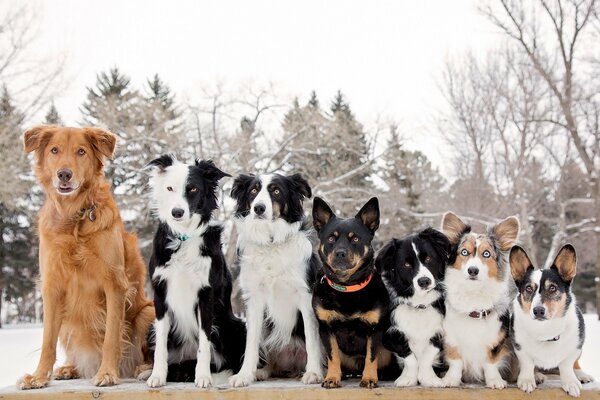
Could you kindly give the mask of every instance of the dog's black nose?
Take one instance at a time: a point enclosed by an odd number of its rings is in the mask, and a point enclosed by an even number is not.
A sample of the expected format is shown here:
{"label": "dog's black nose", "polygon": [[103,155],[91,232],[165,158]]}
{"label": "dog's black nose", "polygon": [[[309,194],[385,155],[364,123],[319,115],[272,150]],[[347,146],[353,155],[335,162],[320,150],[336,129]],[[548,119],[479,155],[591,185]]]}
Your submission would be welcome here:
{"label": "dog's black nose", "polygon": [[347,254],[347,253],[345,249],[339,249],[335,251],[335,256],[338,258],[345,258]]}
{"label": "dog's black nose", "polygon": [[180,208],[176,208],[172,209],[172,216],[175,218],[182,218],[184,214],[184,210]]}
{"label": "dog's black nose", "polygon": [[475,267],[470,267],[469,266],[468,271],[469,276],[474,277],[476,277],[477,276],[479,272],[479,268]]}
{"label": "dog's black nose", "polygon": [[254,212],[258,215],[263,215],[266,209],[265,205],[261,203],[254,205]]}
{"label": "dog's black nose", "polygon": [[63,182],[69,182],[71,179],[73,175],[72,171],[70,169],[64,168],[63,169],[59,169],[57,172],[57,176],[60,181]]}
{"label": "dog's black nose", "polygon": [[428,277],[422,277],[417,280],[419,287],[423,288],[423,289],[428,287],[431,283],[431,279]]}
{"label": "dog's black nose", "polygon": [[538,306],[533,308],[533,312],[535,317],[537,318],[544,317],[545,315],[545,308],[541,306]]}

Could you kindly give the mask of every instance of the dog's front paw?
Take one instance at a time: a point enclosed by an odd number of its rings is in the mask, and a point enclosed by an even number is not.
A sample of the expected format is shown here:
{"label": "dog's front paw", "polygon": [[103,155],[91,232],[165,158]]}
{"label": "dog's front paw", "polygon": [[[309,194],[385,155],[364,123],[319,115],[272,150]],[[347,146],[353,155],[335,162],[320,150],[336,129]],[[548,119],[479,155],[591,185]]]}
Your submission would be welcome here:
{"label": "dog's front paw", "polygon": [[416,386],[418,382],[418,380],[416,376],[402,374],[400,377],[395,380],[394,384],[398,387],[403,387]]}
{"label": "dog's front paw", "polygon": [[320,383],[323,379],[323,376],[321,372],[310,371],[306,371],[302,377],[301,381],[305,384],[316,384]]}
{"label": "dog's front paw", "polygon": [[92,384],[96,386],[112,386],[118,384],[119,382],[118,374],[114,371],[106,370],[101,369],[92,379]]}
{"label": "dog's front paw", "polygon": [[360,386],[364,388],[371,389],[378,387],[378,379],[375,377],[363,377],[360,382]]}
{"label": "dog's front paw", "polygon": [[54,379],[59,380],[67,380],[80,378],[78,372],[75,367],[70,365],[66,365],[58,368],[54,371],[53,375]]}
{"label": "dog's front paw", "polygon": [[36,389],[43,388],[47,386],[49,382],[48,377],[36,376],[27,374],[21,378],[17,381],[17,388],[21,390]]}
{"label": "dog's front paw", "polygon": [[421,385],[427,387],[436,387],[440,388],[445,386],[443,380],[438,377],[434,374],[431,375],[427,374],[429,375],[419,377],[418,380]]}
{"label": "dog's front paw", "polygon": [[586,373],[580,369],[575,369],[574,372],[576,376],[582,384],[593,382],[594,381],[594,377]]}
{"label": "dog's front paw", "polygon": [[241,370],[238,374],[234,375],[229,378],[229,382],[232,387],[241,387],[248,386],[253,382],[255,381],[255,376],[253,373],[249,373],[241,372]]}
{"label": "dog's front paw", "polygon": [[442,381],[445,387],[457,387],[461,386],[462,382],[461,378],[459,375],[458,377],[447,374],[442,378]]}
{"label": "dog's front paw", "polygon": [[324,379],[322,383],[322,387],[329,389],[336,388],[340,387],[341,376],[333,376],[327,375]]}
{"label": "dog's front paw", "polygon": [[507,382],[500,377],[495,378],[487,379],[486,380],[486,385],[488,388],[495,389],[503,389],[507,387]]}
{"label": "dog's front paw", "polygon": [[577,379],[570,379],[568,380],[561,380],[562,387],[565,392],[574,397],[579,397],[582,385],[580,381]]}
{"label": "dog's front paw", "polygon": [[147,385],[152,388],[163,387],[166,383],[166,376],[160,376],[162,375],[152,373],[150,377],[149,377],[147,381]]}
{"label": "dog's front paw", "polygon": [[535,376],[531,377],[519,377],[517,381],[517,386],[523,391],[527,393],[531,393],[536,387],[536,381],[537,381]]}
{"label": "dog's front paw", "polygon": [[196,376],[195,379],[195,386],[201,388],[209,388],[212,384],[212,380],[210,375],[205,375],[203,376]]}
{"label": "dog's front paw", "polygon": [[257,381],[263,381],[269,379],[270,375],[270,370],[266,367],[262,368],[257,369],[255,376]]}
{"label": "dog's front paw", "polygon": [[546,379],[546,375],[538,371],[536,371],[534,375],[535,375],[535,381],[536,385],[539,385],[544,383]]}

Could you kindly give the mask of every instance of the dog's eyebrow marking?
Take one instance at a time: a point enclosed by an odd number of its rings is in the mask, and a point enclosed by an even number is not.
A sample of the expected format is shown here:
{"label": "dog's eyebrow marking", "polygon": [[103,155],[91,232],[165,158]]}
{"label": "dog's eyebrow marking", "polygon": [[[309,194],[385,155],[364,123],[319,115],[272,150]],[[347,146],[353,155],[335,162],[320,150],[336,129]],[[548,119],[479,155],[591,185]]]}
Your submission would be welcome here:
{"label": "dog's eyebrow marking", "polygon": [[352,238],[354,236],[354,232],[349,232],[348,235],[349,238]]}
{"label": "dog's eyebrow marking", "polygon": [[334,236],[339,237],[339,232],[338,231],[334,231],[333,234]]}

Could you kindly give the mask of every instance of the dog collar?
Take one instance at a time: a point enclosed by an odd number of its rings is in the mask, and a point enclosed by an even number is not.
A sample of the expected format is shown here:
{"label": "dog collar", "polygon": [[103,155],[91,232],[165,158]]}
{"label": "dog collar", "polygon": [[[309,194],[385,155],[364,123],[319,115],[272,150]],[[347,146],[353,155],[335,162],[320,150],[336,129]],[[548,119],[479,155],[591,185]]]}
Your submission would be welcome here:
{"label": "dog collar", "polygon": [[179,240],[181,241],[185,241],[189,239],[189,236],[186,234],[182,234],[179,236]]}
{"label": "dog collar", "polygon": [[483,319],[490,315],[492,313],[493,309],[487,309],[489,310],[473,311],[468,314],[469,318],[470,317],[474,319]]}
{"label": "dog collar", "polygon": [[368,278],[364,281],[358,284],[354,285],[347,285],[349,286],[338,284],[332,281],[324,275],[323,278],[328,282],[329,286],[338,291],[347,293],[351,292],[355,292],[360,290],[367,286],[373,277],[373,273],[371,273]]}
{"label": "dog collar", "polygon": [[95,203],[91,203],[93,204],[88,208],[83,208],[78,212],[78,216],[81,221],[87,217],[91,222],[95,221],[96,218],[95,211],[97,209],[97,205]]}

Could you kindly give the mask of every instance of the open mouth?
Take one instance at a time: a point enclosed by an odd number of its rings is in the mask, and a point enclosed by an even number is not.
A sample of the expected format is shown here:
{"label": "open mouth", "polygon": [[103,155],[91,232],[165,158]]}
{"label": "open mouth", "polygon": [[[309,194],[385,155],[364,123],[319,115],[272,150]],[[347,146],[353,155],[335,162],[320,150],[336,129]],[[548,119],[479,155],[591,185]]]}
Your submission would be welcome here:
{"label": "open mouth", "polygon": [[67,183],[66,184],[62,183],[57,187],[57,191],[61,194],[68,194],[72,193],[75,189],[71,184]]}

